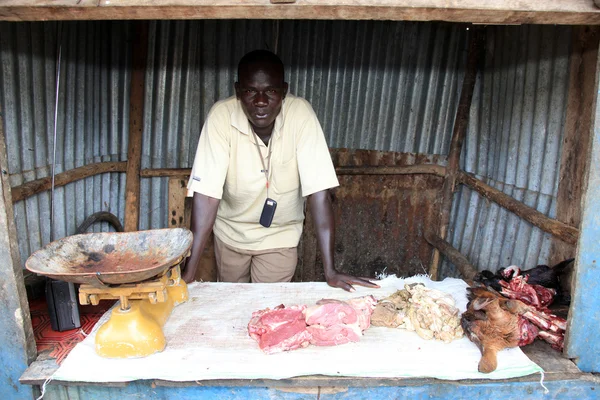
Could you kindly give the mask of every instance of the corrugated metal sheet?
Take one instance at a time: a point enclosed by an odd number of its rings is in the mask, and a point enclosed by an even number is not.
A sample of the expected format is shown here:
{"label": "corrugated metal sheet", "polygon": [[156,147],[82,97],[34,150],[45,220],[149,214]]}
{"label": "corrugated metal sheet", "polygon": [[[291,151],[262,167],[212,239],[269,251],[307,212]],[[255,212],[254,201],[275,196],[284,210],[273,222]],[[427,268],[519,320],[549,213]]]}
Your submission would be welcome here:
{"label": "corrugated metal sheet", "polygon": [[[371,21],[217,21],[151,21],[145,97],[145,118],[142,168],[190,167],[203,120],[214,101],[232,94],[237,59],[253,48],[276,48],[288,68],[286,74],[292,92],[311,101],[321,121],[331,147],[439,154],[447,153],[464,70],[467,36],[466,28],[456,24]],[[485,73],[479,77],[463,159],[463,167],[552,217],[553,213],[568,73],[569,27],[489,27]],[[131,22],[62,22],[62,71],[59,104],[57,172],[97,161],[117,161],[127,159]],[[50,175],[57,30],[60,23],[4,23],[0,23],[1,100],[13,185]],[[450,240],[482,269],[512,263],[544,262],[548,252],[548,236],[494,205],[486,203],[465,187],[455,198]],[[79,223],[94,211],[109,210],[124,219],[124,174],[106,174],[56,189],[55,237],[72,234]],[[50,194],[44,193],[15,205],[22,258],[49,241]],[[140,229],[167,227],[167,178],[142,179]],[[448,264],[443,269],[447,275],[456,274]]]}
{"label": "corrugated metal sheet", "polygon": [[[127,159],[128,99],[130,73],[129,24],[111,22],[59,23],[0,23],[0,95],[8,153],[11,186],[51,175],[52,170],[58,37],[61,45],[60,91],[58,101],[56,173],[98,161],[118,161]],[[124,177],[117,174],[105,174],[86,179],[55,190],[54,238],[58,238],[75,233],[76,227],[87,217],[97,211],[110,211],[122,217],[124,209]],[[45,192],[14,204],[21,257],[24,262],[30,253],[50,241],[50,192]],[[92,229],[109,229],[100,225]]]}
{"label": "corrugated metal sheet", "polygon": [[[467,172],[473,173],[494,187],[551,217],[555,217],[561,144],[564,136],[564,121],[566,110],[571,32],[570,27],[522,26],[518,27],[495,27],[487,29],[487,48],[485,68],[477,83],[471,113],[468,133],[462,157],[463,167]],[[484,200],[475,192],[462,186],[454,199],[450,236],[451,242],[479,268],[495,270],[500,267],[515,264],[529,268],[548,261],[550,241],[549,235],[494,204]],[[454,267],[446,263],[442,270],[444,275],[456,276]]]}
{"label": "corrugated metal sheet", "polygon": [[[447,154],[465,61],[466,30],[460,25],[391,22],[338,21],[160,21],[151,24],[149,64],[151,68],[147,76],[143,167],[191,167],[203,121],[213,103],[218,100],[232,95],[238,61],[246,52],[258,48],[276,49],[287,67],[286,76],[292,93],[307,98],[312,104],[322,124],[330,147],[439,154]],[[142,211],[140,228],[163,227],[167,222],[166,203],[167,179],[155,178],[142,181]]]}

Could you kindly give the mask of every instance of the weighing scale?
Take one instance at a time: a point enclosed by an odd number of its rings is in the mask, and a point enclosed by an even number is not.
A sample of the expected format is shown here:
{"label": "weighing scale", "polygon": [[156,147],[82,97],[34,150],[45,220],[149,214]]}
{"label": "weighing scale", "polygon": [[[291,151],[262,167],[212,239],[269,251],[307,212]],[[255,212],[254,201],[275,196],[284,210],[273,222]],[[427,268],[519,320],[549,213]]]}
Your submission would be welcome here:
{"label": "weighing scale", "polygon": [[185,302],[188,298],[187,284],[181,279],[180,264],[189,253],[193,236],[188,229],[175,228],[130,232],[109,232],[74,235],[52,242],[31,255],[26,262],[26,267],[29,271],[55,279],[79,284],[79,303],[97,305],[100,300],[117,299],[120,303],[112,309],[110,317],[96,332],[95,349],[100,356],[114,358],[142,357],[164,350],[166,343],[162,328],[175,305]]}

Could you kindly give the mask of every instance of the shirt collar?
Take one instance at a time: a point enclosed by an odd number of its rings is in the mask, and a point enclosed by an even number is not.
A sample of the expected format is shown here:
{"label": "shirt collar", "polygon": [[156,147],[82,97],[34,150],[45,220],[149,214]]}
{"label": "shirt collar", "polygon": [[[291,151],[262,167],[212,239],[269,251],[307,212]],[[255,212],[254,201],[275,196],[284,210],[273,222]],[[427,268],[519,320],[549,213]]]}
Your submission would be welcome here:
{"label": "shirt collar", "polygon": [[[239,99],[236,99],[236,106],[231,114],[231,125],[243,134],[250,135],[252,132],[250,124],[243,110]],[[274,125],[273,132],[274,137],[279,138],[281,134],[281,129],[283,124],[284,114],[286,111],[286,98],[282,102],[282,106],[281,110],[279,114],[276,118]]]}

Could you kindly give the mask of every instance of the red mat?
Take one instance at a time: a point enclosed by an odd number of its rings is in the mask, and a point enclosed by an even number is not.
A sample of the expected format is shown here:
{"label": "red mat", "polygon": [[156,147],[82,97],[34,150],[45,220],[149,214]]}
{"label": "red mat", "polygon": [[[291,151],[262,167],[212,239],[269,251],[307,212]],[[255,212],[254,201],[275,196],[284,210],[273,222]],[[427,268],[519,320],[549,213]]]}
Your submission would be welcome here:
{"label": "red mat", "polygon": [[48,308],[45,299],[34,300],[29,303],[34,334],[38,353],[45,351],[49,351],[49,356],[56,359],[57,364],[60,364],[76,344],[80,342],[89,334],[96,323],[100,318],[114,303],[114,301],[103,301],[97,306],[79,306],[80,319],[81,327],[74,329],[61,332],[52,330]]}

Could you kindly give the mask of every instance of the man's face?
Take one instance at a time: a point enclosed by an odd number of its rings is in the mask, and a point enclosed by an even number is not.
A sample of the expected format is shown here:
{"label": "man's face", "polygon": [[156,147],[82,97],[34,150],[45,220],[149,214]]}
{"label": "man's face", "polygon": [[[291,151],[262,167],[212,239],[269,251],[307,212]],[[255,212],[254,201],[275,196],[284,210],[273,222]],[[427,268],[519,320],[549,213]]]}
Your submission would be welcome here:
{"label": "man's face", "polygon": [[269,135],[272,131],[276,117],[280,113],[283,100],[287,92],[288,85],[284,80],[282,72],[268,65],[251,65],[240,71],[239,82],[235,82],[236,97],[240,100],[244,113],[253,127],[255,132],[260,135]]}

